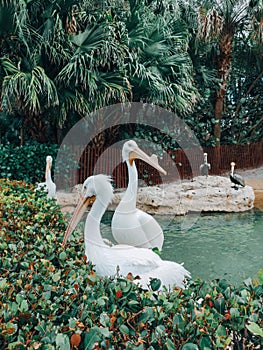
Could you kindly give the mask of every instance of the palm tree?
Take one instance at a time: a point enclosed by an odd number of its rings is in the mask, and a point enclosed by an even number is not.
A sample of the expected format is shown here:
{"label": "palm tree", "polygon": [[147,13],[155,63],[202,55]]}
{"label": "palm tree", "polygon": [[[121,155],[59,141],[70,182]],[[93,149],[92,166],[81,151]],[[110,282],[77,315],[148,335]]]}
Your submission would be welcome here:
{"label": "palm tree", "polygon": [[[70,24],[68,20],[76,0],[69,1],[59,0],[52,2],[45,0],[40,2],[9,1],[1,3],[1,15],[4,8],[8,21],[8,31],[1,31],[1,16],[0,20],[0,34],[2,38],[2,47],[7,49],[1,50],[0,71],[0,80],[2,104],[5,114],[9,113],[9,119],[14,115],[22,116],[24,126],[31,137],[41,142],[48,142],[48,131],[50,123],[54,127],[57,116],[54,111],[60,103],[59,97],[64,94],[59,93],[54,79],[69,57],[69,51],[70,44],[67,38],[68,34],[63,27]],[[71,104],[65,102],[65,97],[61,107],[64,112],[66,106]],[[5,22],[5,30],[7,25]]]}
{"label": "palm tree", "polygon": [[251,1],[247,0],[214,0],[212,1],[194,1],[193,6],[197,8],[198,14],[198,22],[196,35],[198,39],[202,40],[210,45],[210,59],[216,70],[220,85],[216,92],[214,100],[214,131],[215,145],[219,148],[221,137],[221,122],[224,111],[224,105],[231,69],[235,47],[235,42],[239,40],[240,35],[244,34],[251,37],[256,33],[254,32],[256,22],[261,29],[261,41],[262,39],[262,14],[259,19],[256,17],[260,12],[262,8],[262,0]]}
{"label": "palm tree", "polygon": [[173,110],[181,114],[192,109],[196,102],[198,97],[197,91],[194,86],[192,77],[193,69],[191,60],[187,51],[189,36],[186,26],[181,20],[179,8],[176,2],[172,1],[154,1],[148,2],[131,0],[129,14],[126,24],[128,31],[130,53],[128,62],[130,82],[133,87],[133,101],[142,101],[154,103]]}
{"label": "palm tree", "polygon": [[44,111],[43,109],[58,103],[58,101],[56,88],[54,84],[46,74],[42,67],[35,65],[27,69],[15,66],[9,58],[2,58],[0,62],[2,68],[5,73],[5,76],[2,83],[2,103],[7,111],[11,113],[18,111],[20,115],[24,115],[24,126],[30,125],[31,136],[40,140],[44,141],[43,132],[45,128],[43,121],[39,117]]}

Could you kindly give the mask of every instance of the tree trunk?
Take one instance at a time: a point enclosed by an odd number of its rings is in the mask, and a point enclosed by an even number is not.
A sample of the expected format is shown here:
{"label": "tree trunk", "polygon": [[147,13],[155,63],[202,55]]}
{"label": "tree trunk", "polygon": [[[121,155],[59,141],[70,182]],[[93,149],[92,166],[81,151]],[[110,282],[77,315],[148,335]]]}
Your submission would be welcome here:
{"label": "tree trunk", "polygon": [[220,51],[217,60],[217,75],[221,81],[220,87],[217,93],[215,101],[214,112],[214,117],[216,120],[214,128],[215,146],[220,148],[221,132],[221,122],[223,114],[224,108],[224,102],[227,86],[227,84],[230,72],[232,58],[231,54],[233,43],[233,33],[226,33],[222,35],[219,43]]}
{"label": "tree trunk", "polygon": [[43,120],[42,119],[40,115],[35,116],[34,114],[27,114],[24,118],[23,126],[28,135],[34,140],[40,143],[47,143],[49,140],[47,134],[47,127],[45,121]]}

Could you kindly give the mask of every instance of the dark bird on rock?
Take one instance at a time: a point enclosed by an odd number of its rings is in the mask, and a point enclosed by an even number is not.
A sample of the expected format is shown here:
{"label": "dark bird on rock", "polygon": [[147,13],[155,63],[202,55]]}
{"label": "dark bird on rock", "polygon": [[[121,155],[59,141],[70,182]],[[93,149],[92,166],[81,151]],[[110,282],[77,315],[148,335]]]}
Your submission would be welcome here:
{"label": "dark bird on rock", "polygon": [[233,188],[238,189],[238,186],[245,187],[245,182],[242,176],[238,174],[235,174],[234,171],[235,163],[233,162],[231,162],[231,166],[230,179],[232,183],[234,183],[235,187],[234,185]]}
{"label": "dark bird on rock", "polygon": [[206,176],[207,178],[208,174],[208,173],[211,168],[210,162],[209,164],[207,161],[207,153],[204,153],[204,162],[202,165],[201,163],[200,170],[202,176]]}

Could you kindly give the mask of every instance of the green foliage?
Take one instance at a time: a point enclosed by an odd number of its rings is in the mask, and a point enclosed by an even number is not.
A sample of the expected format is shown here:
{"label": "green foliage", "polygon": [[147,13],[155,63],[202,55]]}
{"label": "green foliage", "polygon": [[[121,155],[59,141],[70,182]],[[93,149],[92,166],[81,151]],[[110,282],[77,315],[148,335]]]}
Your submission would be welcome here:
{"label": "green foliage", "polygon": [[39,144],[35,142],[18,147],[16,147],[10,144],[4,145],[0,145],[0,162],[1,166],[0,171],[0,177],[14,179],[18,180],[20,179],[30,183],[45,181],[44,176],[45,172],[46,156],[51,155],[55,159],[58,148],[56,145]]}
{"label": "green foliage", "polygon": [[[69,175],[72,168],[71,168],[75,163],[73,160],[68,162],[68,156],[67,159],[67,167],[63,164],[56,164],[56,157],[58,150],[58,146],[54,144],[41,144],[34,141],[23,146],[17,147],[10,144],[4,145],[0,145],[0,177],[18,180],[20,179],[26,182],[31,183],[41,182],[45,181],[45,176],[46,156],[50,154],[53,158],[52,173],[54,172],[55,167],[59,167],[56,169],[59,174],[59,169],[64,169],[61,171],[62,177],[59,181],[63,181],[65,186],[69,185]],[[60,151],[62,155],[67,154],[66,148],[64,151]]]}
{"label": "green foliage", "polygon": [[[35,192],[33,186],[20,181],[0,180],[0,248],[0,342],[3,349],[119,349],[198,349],[217,349],[229,346],[236,348],[255,348],[263,345],[262,330],[263,298],[262,270],[253,281],[249,280],[237,287],[228,284],[225,280],[206,282],[200,280],[192,281],[186,290],[176,289],[159,294],[151,290],[142,290],[131,281],[131,276],[123,277],[117,275],[112,278],[99,278],[94,271],[92,265],[85,262],[83,236],[75,234],[66,249],[62,249],[61,245],[66,225],[64,217],[55,201],[46,199],[43,193]],[[154,290],[159,281],[153,280],[151,284]]]}

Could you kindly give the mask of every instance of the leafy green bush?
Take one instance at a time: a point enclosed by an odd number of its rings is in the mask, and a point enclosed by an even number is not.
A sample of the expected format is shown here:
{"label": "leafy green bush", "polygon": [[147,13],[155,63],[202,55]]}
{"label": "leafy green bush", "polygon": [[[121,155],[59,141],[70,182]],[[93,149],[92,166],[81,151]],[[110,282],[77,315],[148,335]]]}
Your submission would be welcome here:
{"label": "leafy green bush", "polygon": [[22,180],[29,183],[41,182],[45,181],[45,176],[46,156],[49,155],[53,156],[52,177],[56,166],[58,171],[62,168],[60,182],[67,187],[70,183],[70,175],[71,169],[75,162],[74,160],[70,161],[68,154],[68,149],[60,150],[62,156],[61,159],[65,156],[67,160],[67,166],[64,164],[56,164],[56,157],[58,150],[58,145],[52,144],[42,144],[35,142],[18,147],[10,144],[4,145],[0,145],[0,178],[8,178],[14,180]]}
{"label": "leafy green bush", "polygon": [[82,234],[76,234],[64,250],[61,245],[66,225],[65,219],[54,199],[47,201],[44,193],[34,191],[34,187],[21,181],[1,180],[0,185],[0,308],[0,339],[1,349],[40,349],[44,350],[97,349],[190,349],[225,349],[227,345],[240,349],[245,347],[254,349],[263,345],[262,317],[263,313],[263,271],[259,272],[257,277],[237,287],[227,284],[225,280],[206,282],[199,280],[189,282],[189,287],[185,290],[176,289],[170,292],[159,294],[152,290],[146,291],[136,286],[131,280],[131,276],[121,277],[117,275],[113,278],[99,278],[93,270],[93,266],[85,261],[83,239]]}
{"label": "leafy green bush", "polygon": [[26,145],[17,147],[10,144],[4,145],[0,145],[0,162],[1,166],[0,171],[0,177],[4,178],[8,178],[16,180],[22,180],[31,183],[39,182],[44,181],[46,158],[47,155],[51,155],[55,159],[58,150],[58,146],[53,144],[54,145],[41,144],[34,142]]}

